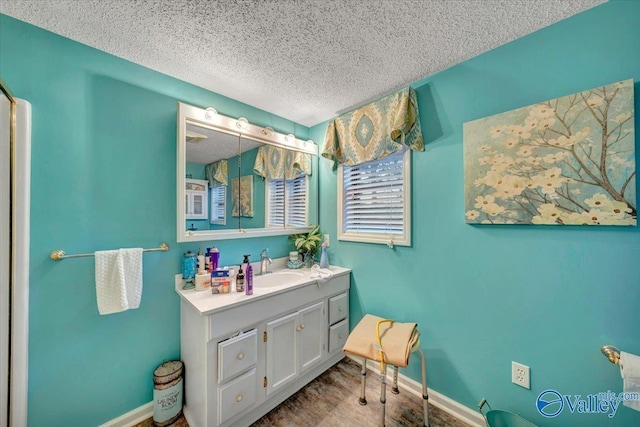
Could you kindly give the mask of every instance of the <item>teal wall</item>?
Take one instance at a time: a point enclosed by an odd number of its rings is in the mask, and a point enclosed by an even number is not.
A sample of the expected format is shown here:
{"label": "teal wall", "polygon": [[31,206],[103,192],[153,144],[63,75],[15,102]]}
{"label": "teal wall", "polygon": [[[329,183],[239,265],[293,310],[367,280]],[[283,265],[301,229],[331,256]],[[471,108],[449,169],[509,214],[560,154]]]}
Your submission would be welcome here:
{"label": "teal wall", "polygon": [[[180,271],[182,253],[212,242],[176,244],[176,132],[177,100],[201,107],[212,106],[225,115],[248,118],[249,122],[308,140],[308,128],[58,36],[0,14],[0,74],[16,96],[30,101],[33,109],[32,157],[28,417],[30,426],[96,426],[152,401],[152,371],[165,359],[179,358],[179,300],[173,289],[174,275]],[[93,258],[52,261],[47,258],[52,249],[62,249],[71,254],[123,247],[154,247],[165,241],[172,247],[169,253],[149,253],[144,256],[144,290],[140,309],[100,317],[96,304]],[[271,257],[287,256],[289,248],[286,236],[215,242],[220,249],[222,265],[240,263],[244,253],[251,253],[254,261],[262,248],[269,247]]]}
{"label": "teal wall", "polygon": [[[621,406],[613,419],[597,414],[571,414],[567,408],[556,419],[545,419],[534,409],[538,393],[551,387],[565,394],[585,394],[623,390],[619,370],[599,352],[602,344],[611,344],[640,355],[640,233],[636,227],[470,226],[465,224],[462,127],[465,122],[624,79],[635,79],[635,123],[640,125],[640,1],[617,1],[608,3],[412,84],[417,90],[426,149],[425,153],[412,153],[412,247],[398,247],[337,241],[336,175],[327,160],[320,159],[320,218],[323,232],[332,234],[331,263],[352,267],[351,316],[352,327],[365,312],[417,323],[423,335],[422,345],[427,357],[429,384],[435,390],[473,409],[484,396],[496,408],[518,412],[540,426],[640,426],[640,413]],[[511,360],[531,366],[531,391],[511,384]],[[326,123],[310,129],[312,140],[323,141]],[[419,381],[417,357],[405,373]]]}
{"label": "teal wall", "polygon": [[[332,234],[331,263],[352,267],[352,324],[365,312],[419,322],[428,363],[430,387],[472,408],[484,396],[496,407],[518,412],[540,425],[625,426],[640,425],[640,414],[622,406],[615,417],[564,413],[555,420],[544,420],[534,409],[535,396],[546,388],[582,395],[621,388],[620,372],[598,352],[601,345],[610,342],[629,352],[640,353],[637,326],[640,322],[640,239],[637,228],[573,228],[521,226],[471,226],[464,223],[462,128],[464,122],[626,78],[640,79],[640,1],[614,1],[574,17],[416,83],[427,150],[413,155],[413,247],[406,248],[342,242],[336,240],[336,175],[326,160],[320,160],[321,221],[324,232]],[[177,244],[175,240],[175,149],[177,100],[200,106],[213,106],[225,115],[247,117],[250,122],[321,143],[326,125],[307,128],[4,16],[0,14],[0,74],[17,96],[33,103],[30,288],[29,426],[85,426],[103,423],[152,400],[152,371],[164,359],[179,358],[179,299],[173,291],[173,275],[180,271],[181,254],[207,243]],[[163,240],[171,245],[170,253],[152,253],[144,256],[144,292],[140,309],[101,317],[96,309],[92,258],[53,262],[47,258],[50,251],[59,248],[71,253],[132,246],[154,247]],[[255,260],[264,246],[274,257],[287,255],[289,247],[285,237],[215,242],[221,250],[221,264],[234,264],[249,247]],[[509,383],[511,359],[531,366],[532,391],[525,390]],[[415,359],[406,373],[417,380],[419,372]]]}

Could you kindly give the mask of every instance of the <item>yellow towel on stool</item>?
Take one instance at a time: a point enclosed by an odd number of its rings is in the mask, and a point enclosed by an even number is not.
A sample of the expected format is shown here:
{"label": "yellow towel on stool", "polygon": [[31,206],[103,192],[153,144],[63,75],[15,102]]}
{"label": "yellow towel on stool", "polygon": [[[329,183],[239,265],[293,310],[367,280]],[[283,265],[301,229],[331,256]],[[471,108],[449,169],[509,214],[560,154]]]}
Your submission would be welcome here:
{"label": "yellow towel on stool", "polygon": [[[380,325],[380,331],[382,347],[384,353],[385,363],[395,366],[404,367],[408,365],[409,357],[413,347],[419,338],[419,334],[416,323],[385,322]],[[357,356],[380,362],[379,352],[376,348],[377,340],[376,326],[379,321],[384,319],[367,313],[354,329],[349,336],[342,351]]]}

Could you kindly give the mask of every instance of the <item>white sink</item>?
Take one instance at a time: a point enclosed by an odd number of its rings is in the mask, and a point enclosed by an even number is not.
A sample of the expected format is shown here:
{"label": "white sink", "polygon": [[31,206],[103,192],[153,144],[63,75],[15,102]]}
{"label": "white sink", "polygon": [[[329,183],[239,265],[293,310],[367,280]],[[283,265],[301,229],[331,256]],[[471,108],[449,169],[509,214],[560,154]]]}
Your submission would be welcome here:
{"label": "white sink", "polygon": [[305,276],[305,273],[295,270],[281,270],[263,275],[254,276],[254,288],[275,288],[287,285],[298,281]]}

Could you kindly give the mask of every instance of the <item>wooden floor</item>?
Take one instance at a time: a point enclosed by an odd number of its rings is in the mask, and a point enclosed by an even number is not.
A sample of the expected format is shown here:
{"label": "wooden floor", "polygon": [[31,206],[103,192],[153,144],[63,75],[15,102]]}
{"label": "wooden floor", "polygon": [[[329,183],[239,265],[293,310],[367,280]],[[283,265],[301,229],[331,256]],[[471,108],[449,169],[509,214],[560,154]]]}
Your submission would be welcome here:
{"label": "wooden floor", "polygon": [[[250,427],[354,427],[377,426],[380,413],[380,381],[378,372],[368,371],[366,395],[368,402],[366,406],[359,405],[358,401],[360,390],[360,365],[348,358],[346,358],[328,370],[255,423]],[[422,426],[422,402],[420,398],[401,389],[399,396],[390,393],[391,384],[387,384],[386,427],[415,426]],[[469,425],[430,405],[429,408],[431,427],[467,427]],[[188,427],[187,422],[182,418],[172,426],[177,427]],[[133,427],[148,427],[153,425],[152,420],[148,420]]]}

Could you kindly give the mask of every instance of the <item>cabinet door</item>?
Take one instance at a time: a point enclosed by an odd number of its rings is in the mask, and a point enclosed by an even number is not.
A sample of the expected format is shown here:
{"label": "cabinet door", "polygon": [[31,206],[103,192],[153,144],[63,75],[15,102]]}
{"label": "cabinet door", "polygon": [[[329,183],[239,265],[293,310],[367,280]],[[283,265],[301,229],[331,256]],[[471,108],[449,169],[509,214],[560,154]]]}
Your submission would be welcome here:
{"label": "cabinet door", "polygon": [[321,360],[323,353],[323,344],[325,340],[326,321],[324,315],[324,302],[320,302],[299,311],[299,324],[297,329],[300,336],[300,367],[302,372]]}
{"label": "cabinet door", "polygon": [[195,217],[199,217],[203,216],[204,210],[204,195],[201,193],[194,193],[193,196],[193,216]]}
{"label": "cabinet door", "polygon": [[266,356],[267,390],[267,394],[277,390],[289,383],[297,377],[299,372],[298,368],[299,364],[298,349],[298,336],[297,325],[298,313],[296,312],[267,323],[266,328],[267,335],[266,350]]}
{"label": "cabinet door", "polygon": [[208,185],[206,180],[192,180],[186,180],[185,196],[186,210],[185,209],[186,219],[208,219]]}

